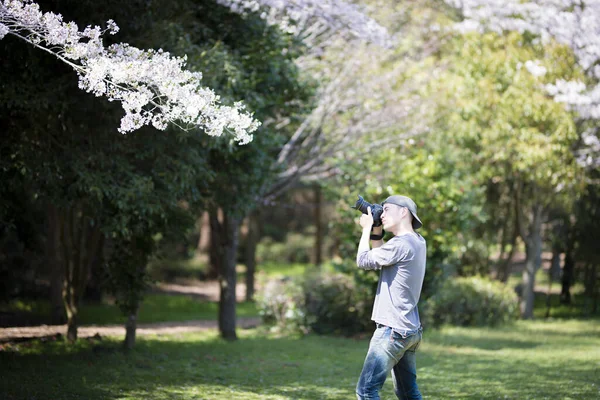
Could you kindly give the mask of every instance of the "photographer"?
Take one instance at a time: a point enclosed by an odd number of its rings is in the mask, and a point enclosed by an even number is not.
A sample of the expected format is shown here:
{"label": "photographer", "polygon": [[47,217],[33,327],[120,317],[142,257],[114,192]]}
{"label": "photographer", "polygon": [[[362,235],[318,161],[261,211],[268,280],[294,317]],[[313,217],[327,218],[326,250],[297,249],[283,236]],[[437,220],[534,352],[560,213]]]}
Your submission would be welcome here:
{"label": "photographer", "polygon": [[[391,370],[396,395],[400,399],[422,399],[416,380],[416,351],[422,339],[422,330],[417,305],[421,291],[425,272],[426,254],[426,243],[423,237],[414,231],[423,225],[417,215],[417,206],[409,197],[395,195],[387,198],[381,206],[368,204],[360,197],[356,207],[364,213],[358,222],[363,227],[357,254],[358,268],[380,270],[380,276],[372,316],[376,326],[356,389],[358,399],[379,399],[378,391],[382,388],[388,374]],[[383,230],[393,233],[394,237],[383,243]],[[369,245],[371,239],[372,250]]]}

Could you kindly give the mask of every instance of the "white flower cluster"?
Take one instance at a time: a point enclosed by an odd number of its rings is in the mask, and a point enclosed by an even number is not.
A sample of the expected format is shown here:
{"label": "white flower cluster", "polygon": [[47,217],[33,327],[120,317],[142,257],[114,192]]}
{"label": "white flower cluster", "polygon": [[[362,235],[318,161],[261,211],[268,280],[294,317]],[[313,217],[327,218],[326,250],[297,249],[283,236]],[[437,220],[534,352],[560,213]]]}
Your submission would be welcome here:
{"label": "white flower cluster", "polygon": [[538,77],[544,76],[547,72],[547,69],[542,65],[541,65],[539,60],[527,60],[524,65],[525,67],[533,76]]}
{"label": "white flower cluster", "polygon": [[596,156],[600,153],[600,140],[595,132],[591,131],[586,131],[582,136],[584,147],[579,150],[577,155],[579,163],[585,166],[591,167],[600,168],[600,157]]}
{"label": "white flower cluster", "polygon": [[9,31],[9,30],[7,26],[1,23],[0,24],[0,41]]}
{"label": "white flower cluster", "polygon": [[386,29],[374,20],[366,15],[359,6],[340,0],[216,0],[216,2],[231,9],[234,13],[244,14],[250,12],[260,12],[260,16],[270,24],[279,26],[286,32],[304,37],[321,34],[326,31],[333,31],[386,47],[390,45],[390,37]]}
{"label": "white flower cluster", "polygon": [[107,21],[107,29],[103,30],[99,27],[86,27],[82,32],[74,22],[64,23],[60,14],[42,13],[36,3],[26,0],[5,0],[0,3],[0,39],[9,33],[21,38],[41,49],[51,53],[74,68],[79,76],[79,87],[98,96],[105,96],[111,101],[120,101],[125,112],[119,131],[126,134],[143,126],[151,124],[158,129],[165,129],[170,122],[187,129],[200,126],[208,135],[219,136],[225,131],[232,133],[235,140],[242,144],[252,141],[251,133],[257,129],[260,123],[245,111],[241,102],[230,107],[219,104],[219,98],[212,90],[201,85],[202,74],[185,70],[185,57],[173,57],[168,52],[138,49],[127,44],[120,44],[104,47],[101,36],[108,31],[112,35],[120,30],[113,20]]}

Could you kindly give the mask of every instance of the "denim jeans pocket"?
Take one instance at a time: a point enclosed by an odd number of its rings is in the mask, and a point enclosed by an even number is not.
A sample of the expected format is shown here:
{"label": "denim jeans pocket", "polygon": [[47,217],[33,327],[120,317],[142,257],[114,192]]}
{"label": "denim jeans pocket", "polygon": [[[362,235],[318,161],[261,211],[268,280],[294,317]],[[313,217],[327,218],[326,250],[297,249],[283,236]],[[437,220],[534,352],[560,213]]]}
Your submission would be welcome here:
{"label": "denim jeans pocket", "polygon": [[393,347],[398,347],[402,348],[406,350],[416,351],[420,345],[421,339],[421,332],[416,332],[412,333],[406,336],[404,336],[398,332],[392,331],[390,335],[390,340],[389,338],[390,345],[396,345]]}
{"label": "denim jeans pocket", "polygon": [[406,348],[408,344],[408,341],[410,337],[405,337],[399,333],[395,331],[391,330],[389,340],[390,345],[402,347],[400,348]]}
{"label": "denim jeans pocket", "polygon": [[419,348],[421,343],[421,340],[419,340],[414,346],[412,350],[412,351],[416,352]]}
{"label": "denim jeans pocket", "polygon": [[421,344],[422,338],[422,332],[420,331],[415,334],[416,339],[416,343],[413,347],[412,351],[417,351]]}

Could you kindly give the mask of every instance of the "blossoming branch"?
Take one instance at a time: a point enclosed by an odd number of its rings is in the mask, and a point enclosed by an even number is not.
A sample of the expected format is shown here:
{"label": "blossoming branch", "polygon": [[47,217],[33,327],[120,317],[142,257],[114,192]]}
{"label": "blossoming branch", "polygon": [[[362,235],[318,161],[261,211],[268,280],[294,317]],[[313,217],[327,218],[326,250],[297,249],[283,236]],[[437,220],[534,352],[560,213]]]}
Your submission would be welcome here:
{"label": "blossoming branch", "polygon": [[244,145],[252,140],[252,134],[261,124],[244,110],[244,106],[239,102],[231,106],[220,105],[220,98],[211,89],[201,85],[202,74],[184,69],[187,57],[175,57],[161,50],[142,50],[124,43],[104,47],[102,37],[105,33],[116,34],[119,29],[114,21],[108,20],[106,29],[88,26],[81,32],[75,22],[64,22],[60,14],[40,12],[39,5],[29,0],[5,0],[0,2],[0,40],[8,34],[13,35],[53,55],[73,68],[78,74],[80,88],[97,96],[106,96],[109,101],[119,101],[125,112],[119,128],[120,133],[131,132],[145,125],[151,125],[163,131],[170,122],[184,129],[201,128],[210,136],[220,136],[225,131],[231,133],[236,141]]}
{"label": "blossoming branch", "polygon": [[250,12],[256,12],[271,25],[278,25],[282,30],[299,37],[312,45],[319,37],[334,33],[340,36],[348,38],[357,38],[364,41],[374,43],[384,47],[389,46],[391,39],[386,29],[364,13],[362,8],[357,5],[340,0],[216,0],[216,2],[231,9],[234,13],[244,14]]}

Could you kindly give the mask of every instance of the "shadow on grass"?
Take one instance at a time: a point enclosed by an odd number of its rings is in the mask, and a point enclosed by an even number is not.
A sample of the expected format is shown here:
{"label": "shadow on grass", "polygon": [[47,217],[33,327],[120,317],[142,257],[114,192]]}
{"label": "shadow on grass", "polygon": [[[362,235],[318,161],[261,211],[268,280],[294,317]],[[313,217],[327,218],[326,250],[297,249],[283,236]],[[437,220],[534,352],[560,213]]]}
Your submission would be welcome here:
{"label": "shadow on grass", "polygon": [[[368,345],[368,339],[360,340],[319,336],[274,338],[261,335],[257,330],[239,331],[241,339],[231,343],[218,339],[216,332],[139,338],[135,351],[125,354],[119,350],[120,344],[116,340],[86,341],[69,347],[63,343],[33,344],[16,352],[0,352],[1,393],[6,394],[3,398],[16,400],[36,398],[61,399],[83,398],[91,400],[100,399],[343,399],[354,398],[354,389]],[[430,399],[565,398],[592,399],[597,397],[597,363],[591,362],[597,355],[600,340],[596,337],[595,342],[581,341],[582,349],[575,352],[565,346],[565,339],[561,334],[544,336],[535,330],[544,326],[534,325],[530,331],[520,325],[496,330],[457,328],[426,332],[418,357],[419,383],[425,397]],[[392,384],[388,381],[384,387],[381,399],[393,399]],[[562,326],[558,323],[544,328],[550,331],[559,330]]]}
{"label": "shadow on grass", "polygon": [[437,335],[428,339],[432,342],[444,346],[458,347],[475,348],[483,350],[494,351],[506,349],[532,349],[539,346],[539,342],[528,340],[505,338],[498,334],[487,337],[479,337],[456,335],[438,337]]}
{"label": "shadow on grass", "polygon": [[[33,343],[27,347],[21,347],[18,352],[0,352],[0,369],[3,399],[24,399],[37,398],[60,399],[82,398],[89,399],[129,398],[152,399],[175,398],[181,399],[196,398],[216,399],[227,398],[296,398],[300,399],[347,398],[352,396],[354,381],[358,375],[367,345],[358,346],[354,340],[333,338],[284,338],[246,337],[230,344],[211,335],[192,335],[170,337],[140,338],[134,351],[123,353],[118,342],[108,339],[91,343],[83,341],[72,347],[60,342],[48,344]],[[352,363],[355,371],[348,371]]]}

